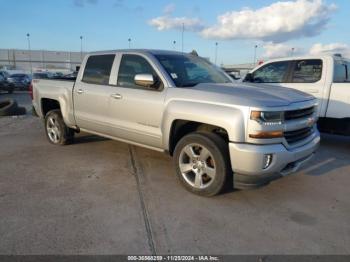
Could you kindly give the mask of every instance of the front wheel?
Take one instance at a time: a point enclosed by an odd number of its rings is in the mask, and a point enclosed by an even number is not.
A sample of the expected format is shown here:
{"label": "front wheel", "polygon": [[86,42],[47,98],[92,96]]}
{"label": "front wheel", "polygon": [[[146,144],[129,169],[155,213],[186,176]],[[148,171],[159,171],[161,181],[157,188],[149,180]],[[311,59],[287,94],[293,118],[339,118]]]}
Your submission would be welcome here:
{"label": "front wheel", "polygon": [[229,161],[227,143],[219,136],[213,133],[197,132],[185,136],[176,145],[174,153],[174,159],[178,177],[184,186],[191,192],[204,196],[213,196],[219,193],[225,186],[227,179],[231,172],[230,162]]}
{"label": "front wheel", "polygon": [[67,127],[63,120],[62,114],[61,114],[60,110],[51,110],[46,114],[45,119],[45,127],[46,135],[50,143],[57,145],[64,145],[69,143],[72,142],[74,135],[74,130]]}

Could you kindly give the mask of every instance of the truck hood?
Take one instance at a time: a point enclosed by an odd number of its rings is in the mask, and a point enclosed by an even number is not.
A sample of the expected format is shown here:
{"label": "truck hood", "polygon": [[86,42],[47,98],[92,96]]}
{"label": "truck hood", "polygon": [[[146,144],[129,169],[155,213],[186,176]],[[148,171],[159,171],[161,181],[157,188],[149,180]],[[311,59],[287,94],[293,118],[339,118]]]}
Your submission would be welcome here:
{"label": "truck hood", "polygon": [[200,97],[204,96],[210,100],[218,102],[224,102],[233,103],[238,105],[264,107],[280,107],[287,106],[293,103],[308,101],[314,99],[313,96],[308,94],[294,89],[288,88],[261,84],[257,85],[245,83],[214,84],[210,83],[200,84],[189,88],[194,91]]}

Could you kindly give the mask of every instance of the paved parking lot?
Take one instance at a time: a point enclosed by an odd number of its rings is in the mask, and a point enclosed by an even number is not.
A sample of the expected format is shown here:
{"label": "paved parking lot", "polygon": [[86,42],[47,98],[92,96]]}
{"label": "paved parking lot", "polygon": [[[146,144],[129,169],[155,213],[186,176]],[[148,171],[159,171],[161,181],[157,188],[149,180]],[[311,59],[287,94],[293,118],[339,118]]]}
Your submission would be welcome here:
{"label": "paved parking lot", "polygon": [[[153,252],[160,254],[200,254],[204,253],[217,254],[350,254],[350,138],[327,135],[322,136],[322,145],[316,156],[306,169],[256,190],[227,192],[214,198],[202,198],[187,192],[178,182],[175,176],[171,158],[161,153],[86,134],[79,134],[74,144],[61,147],[51,145],[46,140],[42,123],[39,119],[29,115],[22,117],[10,117],[0,118],[0,254],[149,254]],[[25,94],[14,94],[26,107],[31,104]]]}

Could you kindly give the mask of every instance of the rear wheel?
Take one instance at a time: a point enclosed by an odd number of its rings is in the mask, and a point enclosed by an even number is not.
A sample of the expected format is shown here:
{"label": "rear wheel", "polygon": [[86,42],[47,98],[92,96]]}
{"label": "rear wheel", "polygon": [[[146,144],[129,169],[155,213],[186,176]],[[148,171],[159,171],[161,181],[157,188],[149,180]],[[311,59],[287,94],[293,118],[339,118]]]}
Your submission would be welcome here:
{"label": "rear wheel", "polygon": [[174,158],[178,177],[184,186],[191,192],[204,196],[212,196],[218,194],[225,186],[227,179],[231,172],[228,156],[228,151],[226,142],[219,136],[213,133],[197,132],[185,136],[177,143],[174,153]]}
{"label": "rear wheel", "polygon": [[73,139],[74,135],[74,130],[70,128],[67,127],[63,120],[62,114],[61,114],[60,110],[56,109],[48,112],[45,117],[45,125],[46,135],[50,143],[57,145],[63,145],[71,143]]}

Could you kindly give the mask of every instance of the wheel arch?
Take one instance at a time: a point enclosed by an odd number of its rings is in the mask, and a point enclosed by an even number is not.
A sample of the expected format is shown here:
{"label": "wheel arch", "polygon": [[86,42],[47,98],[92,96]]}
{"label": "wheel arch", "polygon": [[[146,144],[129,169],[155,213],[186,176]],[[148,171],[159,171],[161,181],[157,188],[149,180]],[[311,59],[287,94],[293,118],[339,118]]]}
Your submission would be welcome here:
{"label": "wheel arch", "polygon": [[177,119],[172,122],[169,140],[168,151],[170,155],[173,155],[174,150],[176,145],[179,141],[179,140],[188,134],[198,131],[213,133],[217,134],[221,137],[228,143],[229,139],[227,130],[223,128],[218,126],[200,122],[180,119]]}
{"label": "wheel arch", "polygon": [[163,147],[172,155],[176,143],[185,135],[191,132],[198,130],[198,128],[203,128],[210,132],[219,130],[219,134],[223,136],[227,142],[232,141],[244,141],[245,137],[245,119],[242,110],[225,106],[192,102],[179,101],[168,105],[165,111],[163,119]]}
{"label": "wheel arch", "polygon": [[52,110],[57,109],[61,110],[61,107],[59,101],[55,99],[46,98],[42,98],[41,101],[41,111],[44,118],[48,112]]}

